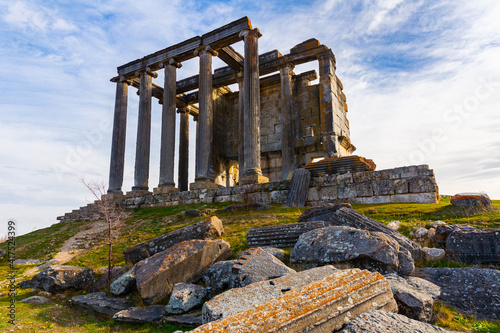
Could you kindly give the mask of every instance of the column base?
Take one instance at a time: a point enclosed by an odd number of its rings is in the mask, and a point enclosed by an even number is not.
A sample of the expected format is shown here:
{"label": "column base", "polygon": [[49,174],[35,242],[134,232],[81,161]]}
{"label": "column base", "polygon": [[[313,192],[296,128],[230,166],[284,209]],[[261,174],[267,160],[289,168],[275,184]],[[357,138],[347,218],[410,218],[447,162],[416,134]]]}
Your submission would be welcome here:
{"label": "column base", "polygon": [[260,174],[255,173],[253,174],[245,175],[240,178],[239,183],[240,185],[244,185],[255,184],[265,183],[269,182],[269,178],[264,176]]}
{"label": "column base", "polygon": [[219,185],[211,181],[195,181],[194,183],[190,183],[190,190],[195,190],[210,189],[219,188]]}
{"label": "column base", "polygon": [[106,194],[101,196],[101,200],[109,200],[113,202],[122,202],[127,197],[122,193],[108,193]]}
{"label": "column base", "polygon": [[134,189],[134,187],[131,189],[133,190],[126,193],[126,197],[141,197],[143,196],[152,194],[151,192],[146,189],[147,190],[139,189]]}
{"label": "column base", "polygon": [[154,194],[166,194],[180,192],[179,188],[174,187],[176,186],[170,185],[160,185],[156,188],[154,188],[153,193]]}

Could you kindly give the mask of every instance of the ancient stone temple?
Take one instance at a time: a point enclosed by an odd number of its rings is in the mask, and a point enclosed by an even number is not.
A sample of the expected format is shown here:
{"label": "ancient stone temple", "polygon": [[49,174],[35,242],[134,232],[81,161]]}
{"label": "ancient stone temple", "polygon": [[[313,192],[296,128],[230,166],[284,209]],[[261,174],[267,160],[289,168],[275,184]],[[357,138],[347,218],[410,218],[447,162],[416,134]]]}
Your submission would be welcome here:
{"label": "ancient stone temple", "polygon": [[[191,190],[260,183],[289,179],[296,168],[319,158],[350,155],[355,149],[350,140],[346,98],[342,91],[342,84],[335,74],[335,58],[331,50],[312,38],[292,48],[288,54],[283,55],[277,50],[259,54],[258,42],[261,35],[258,29],[253,28],[249,19],[245,17],[207,33],[182,42],[118,67],[118,76],[111,79],[117,85],[108,194],[122,194],[128,87],[132,86],[138,89],[140,98],[135,159],[135,177],[132,192],[137,195],[147,194],[150,189],[148,182],[150,165],[151,111],[152,99],[156,98],[162,106],[160,173],[158,185],[153,191],[157,194],[188,190],[189,132],[189,116],[197,120],[195,171],[195,182],[189,185]],[[182,70],[182,63],[193,58],[199,58],[199,74],[177,81],[177,72]],[[318,61],[319,72],[294,73],[294,65]],[[176,117],[180,118],[179,152],[175,151],[175,135]],[[165,78],[163,88],[151,82],[162,69]],[[212,69],[212,57],[218,57],[226,63],[226,67]],[[179,153],[178,180],[174,180],[174,156]],[[244,42],[244,54],[239,54],[231,45],[240,42]],[[236,83],[239,91],[233,92],[227,86]],[[319,84],[311,84],[319,75]]]}

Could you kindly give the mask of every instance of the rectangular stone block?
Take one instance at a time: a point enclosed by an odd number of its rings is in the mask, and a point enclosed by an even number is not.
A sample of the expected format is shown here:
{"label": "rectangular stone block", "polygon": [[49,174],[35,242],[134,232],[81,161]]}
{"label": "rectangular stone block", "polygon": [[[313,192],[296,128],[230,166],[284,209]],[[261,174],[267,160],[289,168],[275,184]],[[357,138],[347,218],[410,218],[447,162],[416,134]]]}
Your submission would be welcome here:
{"label": "rectangular stone block", "polygon": [[399,203],[437,203],[438,201],[438,194],[434,192],[432,193],[417,193],[399,194],[391,195],[390,198],[390,202]]}
{"label": "rectangular stone block", "polygon": [[[388,282],[381,274],[355,269],[336,271],[320,280],[311,281],[305,277],[294,283],[288,283],[289,287],[278,279],[267,281],[259,282],[237,290],[233,289],[216,297],[203,305],[203,318],[204,322],[212,319],[211,314],[216,313],[221,313],[217,305],[229,310],[223,314],[221,319],[201,326],[191,332],[290,332],[331,332],[340,329],[346,322],[362,313],[375,309],[381,309],[391,312],[397,312],[397,306]],[[295,279],[309,270],[296,275],[292,274],[280,279],[285,279],[290,276]]]}
{"label": "rectangular stone block", "polygon": [[381,196],[390,195],[395,193],[394,182],[395,181],[390,180],[386,179],[388,180],[377,180],[372,183],[373,192],[375,196]]}

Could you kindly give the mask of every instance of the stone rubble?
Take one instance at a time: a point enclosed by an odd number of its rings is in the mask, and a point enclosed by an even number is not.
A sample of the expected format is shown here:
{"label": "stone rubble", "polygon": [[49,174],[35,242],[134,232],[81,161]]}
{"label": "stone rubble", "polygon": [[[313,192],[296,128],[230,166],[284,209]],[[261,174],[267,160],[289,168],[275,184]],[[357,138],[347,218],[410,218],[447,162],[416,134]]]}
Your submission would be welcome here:
{"label": "stone rubble", "polygon": [[291,224],[278,225],[258,227],[254,227],[249,229],[246,236],[247,244],[250,246],[272,246],[284,248],[289,247],[293,247],[303,233],[316,229],[328,226],[322,221],[312,221],[310,222],[302,222]]}
{"label": "stone rubble", "polygon": [[207,289],[199,285],[183,283],[178,283],[173,286],[172,292],[170,296],[169,302],[165,308],[166,312],[170,314],[182,314],[187,312],[197,307],[201,307],[204,301],[207,296]]}
{"label": "stone rubble", "polygon": [[118,296],[124,295],[131,291],[134,287],[136,285],[135,270],[135,266],[132,268],[112,282],[110,286],[110,292],[115,295]]}
{"label": "stone rubble", "polygon": [[78,295],[71,298],[72,303],[78,306],[95,310],[96,312],[108,315],[113,316],[118,312],[128,309],[135,306],[135,302],[121,298],[117,298],[106,296],[106,292],[97,292],[84,295]]}
{"label": "stone rubble", "polygon": [[456,230],[449,235],[446,240],[446,257],[453,260],[470,264],[500,264],[500,229],[493,229],[481,230],[475,229],[473,230]]}
{"label": "stone rubble", "polygon": [[92,269],[73,266],[51,266],[36,275],[30,280],[24,281],[19,284],[23,288],[40,288],[51,293],[56,293],[63,292],[67,290],[82,290],[89,286],[93,282],[94,273]]}
{"label": "stone rubble", "polygon": [[118,312],[113,315],[113,319],[118,322],[132,323],[137,324],[151,323],[152,324],[159,324],[163,320],[165,312],[164,306],[160,305],[151,305],[153,306],[141,307],[132,307]]}

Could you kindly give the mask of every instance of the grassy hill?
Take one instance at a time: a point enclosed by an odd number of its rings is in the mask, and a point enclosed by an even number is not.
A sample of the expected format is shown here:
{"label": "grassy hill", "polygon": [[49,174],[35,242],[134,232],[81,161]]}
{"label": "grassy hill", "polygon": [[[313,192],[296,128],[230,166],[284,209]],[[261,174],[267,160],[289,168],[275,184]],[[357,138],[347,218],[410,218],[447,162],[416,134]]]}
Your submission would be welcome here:
{"label": "grassy hill", "polygon": [[[139,209],[129,212],[120,229],[114,244],[115,265],[125,265],[121,252],[124,248],[199,221],[207,217],[186,217],[184,212],[191,209],[206,208],[217,209],[210,215],[215,215],[223,221],[225,232],[223,239],[230,243],[234,255],[248,248],[245,239],[246,233],[250,227],[281,224],[295,223],[305,208],[289,208],[274,204],[270,210],[226,213],[221,210],[231,203],[182,205],[172,207]],[[185,330],[189,329],[166,324],[162,326],[118,324],[107,317],[71,305],[68,300],[76,293],[65,293],[54,303],[43,305],[34,305],[17,303],[17,316],[18,328],[14,331],[33,332],[43,331],[58,332],[172,332],[178,329]],[[389,204],[353,205],[354,209],[385,224],[395,220],[401,221],[400,232],[409,237],[412,230],[427,226],[433,221],[441,220],[451,224],[469,224],[479,228],[500,228],[500,201],[494,201],[494,210],[482,211],[462,209],[451,206],[448,198],[444,198],[437,204]],[[50,260],[57,254],[65,242],[78,233],[95,227],[95,222],[79,222],[58,224],[17,237],[16,258]],[[466,330],[478,332],[500,332],[500,323],[474,320],[474,318],[463,316],[444,304],[437,304],[437,325],[457,330]],[[104,242],[105,233],[99,233],[82,240],[86,245],[75,253],[76,257],[65,264],[94,268],[107,266],[107,248]],[[2,281],[0,292],[0,318],[6,318],[7,314],[6,306],[9,302],[6,279],[9,270],[7,258],[0,260],[0,281]],[[432,264],[441,267],[460,267],[466,265],[444,260]],[[20,266],[17,275],[37,273],[29,266]],[[18,300],[33,295],[30,290],[18,289]],[[7,331],[12,328],[5,319],[0,322],[0,331]],[[7,250],[5,242],[0,248]]]}

